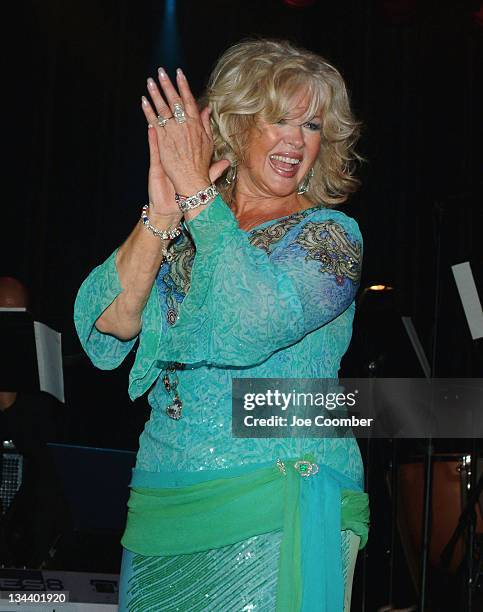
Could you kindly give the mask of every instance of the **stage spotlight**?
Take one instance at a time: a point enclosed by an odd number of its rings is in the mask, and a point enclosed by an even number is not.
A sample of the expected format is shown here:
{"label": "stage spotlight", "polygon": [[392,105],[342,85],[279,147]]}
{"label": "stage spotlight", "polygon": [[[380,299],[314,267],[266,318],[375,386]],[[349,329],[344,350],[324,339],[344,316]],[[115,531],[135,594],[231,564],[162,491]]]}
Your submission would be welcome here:
{"label": "stage spotlight", "polygon": [[160,26],[160,30],[158,42],[153,49],[153,62],[156,66],[160,65],[160,59],[162,62],[162,66],[167,70],[168,74],[173,75],[177,67],[183,66],[183,59],[180,35],[179,36],[177,17],[177,5],[176,0],[166,0],[164,7],[164,12]]}
{"label": "stage spotlight", "polygon": [[366,291],[373,291],[377,292],[386,291],[392,291],[393,287],[389,285],[383,284],[373,284],[366,288]]}

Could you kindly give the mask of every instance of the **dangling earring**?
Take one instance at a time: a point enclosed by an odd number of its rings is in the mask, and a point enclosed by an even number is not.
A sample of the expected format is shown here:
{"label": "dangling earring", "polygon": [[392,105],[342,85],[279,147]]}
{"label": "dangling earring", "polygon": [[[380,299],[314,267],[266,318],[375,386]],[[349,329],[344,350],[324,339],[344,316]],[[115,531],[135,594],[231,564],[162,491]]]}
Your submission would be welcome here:
{"label": "dangling earring", "polygon": [[230,168],[227,173],[225,179],[225,183],[228,185],[232,185],[236,180],[237,172],[237,168],[236,164],[230,166]]}
{"label": "dangling earring", "polygon": [[301,195],[307,192],[309,188],[310,182],[314,175],[314,170],[315,169],[311,168],[304,178],[298,189],[297,194]]}

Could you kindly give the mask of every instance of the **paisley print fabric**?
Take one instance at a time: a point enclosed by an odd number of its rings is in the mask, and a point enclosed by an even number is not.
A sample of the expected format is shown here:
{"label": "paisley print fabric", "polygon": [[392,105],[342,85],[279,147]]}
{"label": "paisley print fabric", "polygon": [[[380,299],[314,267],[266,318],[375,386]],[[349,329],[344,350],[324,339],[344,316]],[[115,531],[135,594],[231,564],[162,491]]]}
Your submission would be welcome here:
{"label": "paisley print fabric", "polygon": [[337,282],[341,285],[346,278],[358,284],[360,276],[361,245],[351,243],[341,226],[333,221],[328,221],[321,223],[308,223],[299,234],[296,241],[307,253],[306,258],[317,260],[321,263],[319,271],[335,275]]}
{"label": "paisley print fabric", "polygon": [[175,242],[170,245],[168,256],[161,266],[159,273],[156,280],[156,284],[160,293],[161,302],[166,304],[166,318],[169,324],[174,324],[178,317],[178,308],[184,297],[189,290],[192,266],[195,253],[195,247],[191,240],[186,236],[182,234]]}
{"label": "paisley print fabric", "polygon": [[255,229],[251,230],[249,240],[253,246],[263,249],[268,253],[272,250],[276,243],[282,239],[290,229],[294,227],[308,214],[309,210],[294,214],[274,223],[260,229]]}

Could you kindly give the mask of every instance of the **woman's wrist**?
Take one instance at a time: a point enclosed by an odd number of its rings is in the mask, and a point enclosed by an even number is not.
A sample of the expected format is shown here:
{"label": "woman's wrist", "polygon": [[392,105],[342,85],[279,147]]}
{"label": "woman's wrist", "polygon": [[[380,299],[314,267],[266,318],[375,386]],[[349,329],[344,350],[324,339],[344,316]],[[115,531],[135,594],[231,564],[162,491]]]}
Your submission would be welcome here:
{"label": "woman's wrist", "polygon": [[[150,204],[143,205],[140,221],[148,231],[158,238],[164,240],[168,239],[171,240],[178,237],[181,233],[182,229],[180,223],[173,224],[170,216],[168,219],[168,225],[165,227],[157,227],[151,222],[153,219],[150,213]],[[166,217],[160,220],[162,220],[164,226],[166,223]],[[150,222],[150,215],[152,220]]]}
{"label": "woman's wrist", "polygon": [[200,191],[204,190],[211,185],[211,181],[209,177],[197,176],[198,177],[189,178],[185,177],[179,185],[175,185],[175,189],[178,194],[184,197],[188,197],[192,196]]}
{"label": "woman's wrist", "polygon": [[165,230],[176,227],[181,222],[182,216],[181,210],[173,213],[164,213],[157,211],[153,205],[149,205],[149,218],[152,223],[160,229]]}

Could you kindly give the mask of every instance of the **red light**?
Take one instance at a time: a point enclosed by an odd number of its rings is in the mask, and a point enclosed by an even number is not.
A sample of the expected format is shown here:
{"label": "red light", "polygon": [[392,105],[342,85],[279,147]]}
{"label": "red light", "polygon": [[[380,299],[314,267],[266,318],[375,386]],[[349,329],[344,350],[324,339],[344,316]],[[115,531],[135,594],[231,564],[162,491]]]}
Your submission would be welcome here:
{"label": "red light", "polygon": [[382,0],[382,11],[387,20],[394,24],[402,24],[407,23],[413,19],[416,15],[418,6],[418,0]]}
{"label": "red light", "polygon": [[284,4],[289,7],[292,8],[307,8],[315,4],[315,0],[284,0]]}
{"label": "red light", "polygon": [[477,11],[473,12],[473,18],[476,23],[480,26],[483,26],[483,4]]}

